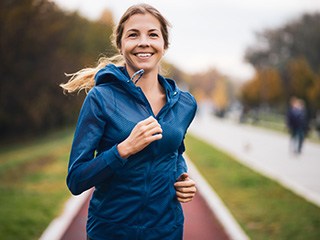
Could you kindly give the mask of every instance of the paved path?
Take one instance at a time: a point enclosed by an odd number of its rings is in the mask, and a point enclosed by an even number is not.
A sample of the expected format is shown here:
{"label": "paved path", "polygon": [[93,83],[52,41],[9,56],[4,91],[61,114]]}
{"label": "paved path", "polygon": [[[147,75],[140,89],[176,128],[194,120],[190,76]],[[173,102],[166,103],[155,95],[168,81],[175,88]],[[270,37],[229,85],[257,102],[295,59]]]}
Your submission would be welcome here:
{"label": "paved path", "polygon": [[[184,240],[193,240],[197,239],[202,240],[210,240],[215,239],[224,240],[228,240],[230,239],[222,227],[205,202],[201,195],[202,194],[197,194],[193,201],[190,203],[183,204],[183,206],[185,217],[185,223]],[[86,200],[73,220],[60,240],[86,240],[86,234],[85,227],[87,216],[87,212],[90,195],[89,194]]]}
{"label": "paved path", "polygon": [[233,122],[229,120],[218,119],[209,115],[204,115],[195,119],[189,129],[190,133],[200,138],[221,148],[231,154],[238,159],[244,164],[269,177],[274,179],[284,186],[290,189],[316,205],[320,207],[320,145],[306,141],[304,145],[302,154],[298,156],[293,154],[289,150],[289,136],[287,135],[266,130]]}

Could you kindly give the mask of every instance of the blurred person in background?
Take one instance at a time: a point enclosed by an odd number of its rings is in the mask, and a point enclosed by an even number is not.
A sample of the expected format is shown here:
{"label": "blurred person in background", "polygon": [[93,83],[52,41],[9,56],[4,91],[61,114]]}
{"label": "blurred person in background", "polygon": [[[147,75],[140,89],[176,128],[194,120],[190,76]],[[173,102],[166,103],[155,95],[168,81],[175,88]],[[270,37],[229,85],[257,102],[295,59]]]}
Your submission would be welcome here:
{"label": "blurred person in background", "polygon": [[76,92],[83,89],[88,92],[80,113],[73,141],[68,168],[67,184],[71,192],[76,195],[94,187],[94,191],[89,206],[87,225],[87,234],[89,240],[121,240],[140,239],[183,240],[183,228],[184,218],[180,202],[188,202],[192,200],[196,191],[195,182],[188,176],[186,163],[182,155],[185,150],[184,138],[188,128],[195,115],[197,106],[194,97],[189,93],[180,90],[173,80],[165,78],[159,74],[160,61],[169,45],[168,28],[169,24],[159,11],[147,4],[139,4],[131,7],[125,12],[114,32],[114,42],[121,55],[110,59],[102,58],[96,68],[87,68],[71,75],[69,82],[61,85],[66,92]]}
{"label": "blurred person in background", "polygon": [[304,102],[303,100],[296,97],[291,97],[289,104],[289,107],[287,113],[286,120],[287,126],[291,136],[291,142],[290,146],[292,151],[296,154],[300,154],[302,150],[304,140],[307,133],[308,127],[308,120]]}

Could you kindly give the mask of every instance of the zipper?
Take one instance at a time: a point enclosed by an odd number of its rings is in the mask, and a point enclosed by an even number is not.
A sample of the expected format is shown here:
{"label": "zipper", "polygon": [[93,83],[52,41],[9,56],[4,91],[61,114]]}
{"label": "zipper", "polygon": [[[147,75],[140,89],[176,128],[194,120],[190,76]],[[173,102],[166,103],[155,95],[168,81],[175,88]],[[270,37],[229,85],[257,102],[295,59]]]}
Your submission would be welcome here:
{"label": "zipper", "polygon": [[154,117],[155,117],[154,112],[153,112],[150,104],[148,100],[140,87],[136,87],[139,92],[141,96],[141,99],[146,106],[145,105],[146,110],[148,113],[148,114],[153,116]]}
{"label": "zipper", "polygon": [[[169,108],[170,100],[170,91],[169,93],[166,89],[166,101],[165,105],[161,108],[157,115],[155,115],[149,102],[142,90],[139,86],[136,86],[136,84],[140,79],[144,73],[144,69],[140,69],[133,74],[131,78],[127,80],[127,83],[132,84],[138,92],[140,96],[140,100],[147,106],[144,106],[144,107],[147,113],[155,118],[155,119],[160,120],[160,116]],[[172,95],[173,96],[174,96],[179,92],[175,91],[174,91]]]}
{"label": "zipper", "polygon": [[152,177],[152,168],[155,156],[154,152],[151,148],[150,150],[152,151],[152,157],[150,161],[148,161],[146,172],[146,177],[144,183],[144,192],[142,200],[142,202],[139,214],[139,224],[141,229],[143,229],[145,228],[143,218],[144,220],[145,208],[149,201],[150,189],[151,191],[150,185]]}
{"label": "zipper", "polygon": [[[157,115],[155,115],[149,102],[145,95],[140,87],[136,87],[139,92],[141,95],[141,99],[146,105],[145,107],[148,114],[152,115],[155,119],[160,120],[162,115],[169,109],[170,102],[170,98],[168,97],[167,97],[165,105],[161,108]],[[177,93],[176,90],[173,94],[174,97]]]}

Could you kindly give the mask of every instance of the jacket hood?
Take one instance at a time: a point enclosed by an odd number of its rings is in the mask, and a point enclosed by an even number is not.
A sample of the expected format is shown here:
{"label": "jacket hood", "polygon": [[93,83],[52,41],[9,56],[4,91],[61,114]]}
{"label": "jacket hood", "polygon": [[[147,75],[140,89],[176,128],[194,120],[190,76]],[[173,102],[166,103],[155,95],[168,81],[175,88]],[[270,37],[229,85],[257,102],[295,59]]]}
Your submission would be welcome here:
{"label": "jacket hood", "polygon": [[[100,70],[99,70],[95,76],[95,84],[96,86],[104,84],[113,83],[120,84],[131,94],[138,97],[141,93],[137,90],[140,88],[136,86],[130,78],[129,74],[124,66],[116,66],[113,64],[109,64]],[[158,75],[158,79],[160,83],[164,88],[166,92],[167,100],[170,104],[172,106],[178,99],[181,91],[176,84],[174,80]]]}
{"label": "jacket hood", "polygon": [[97,72],[95,76],[95,84],[96,86],[99,85],[106,83],[110,83],[115,82],[113,83],[125,82],[129,82],[127,81],[131,79],[130,78],[126,70],[125,71],[125,67],[119,66],[119,67],[112,64],[108,64],[108,65]]}

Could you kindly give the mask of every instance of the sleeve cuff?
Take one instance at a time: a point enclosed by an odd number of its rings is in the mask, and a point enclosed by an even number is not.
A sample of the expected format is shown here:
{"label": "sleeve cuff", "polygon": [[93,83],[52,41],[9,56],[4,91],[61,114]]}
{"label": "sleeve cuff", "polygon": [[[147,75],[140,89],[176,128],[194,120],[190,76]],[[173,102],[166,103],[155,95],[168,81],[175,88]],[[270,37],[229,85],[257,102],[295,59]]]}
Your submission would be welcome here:
{"label": "sleeve cuff", "polygon": [[129,159],[122,158],[119,154],[118,150],[117,149],[117,144],[110,149],[104,153],[102,154],[104,155],[103,157],[104,159],[113,171],[114,171],[121,168],[125,165],[128,160]]}

